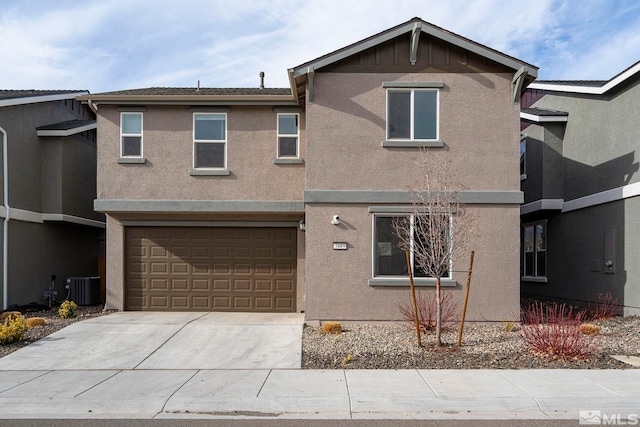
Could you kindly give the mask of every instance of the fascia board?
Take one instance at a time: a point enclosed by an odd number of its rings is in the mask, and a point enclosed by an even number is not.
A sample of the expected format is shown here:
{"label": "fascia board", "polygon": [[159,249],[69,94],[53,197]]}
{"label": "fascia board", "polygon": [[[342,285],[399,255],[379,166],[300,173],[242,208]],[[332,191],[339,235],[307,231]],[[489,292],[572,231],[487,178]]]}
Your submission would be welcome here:
{"label": "fascia board", "polygon": [[543,123],[564,122],[568,122],[568,116],[543,116],[537,115],[521,112],[520,114],[520,118],[526,120],[538,123]]}
{"label": "fascia board", "polygon": [[82,92],[68,93],[61,94],[37,96],[27,97],[15,98],[0,100],[0,107],[23,105],[29,104],[71,99],[88,94],[87,90]]}
{"label": "fascia board", "polygon": [[82,96],[77,100],[90,102],[97,104],[132,105],[218,105],[298,105],[297,99],[290,95],[254,96],[238,95],[240,96],[218,96],[214,95],[206,96],[202,95],[194,96],[168,95],[145,95],[141,96],[133,95],[112,95],[108,96]]}
{"label": "fascia board", "polygon": [[640,71],[640,62],[615,77],[602,86],[582,86],[567,84],[532,83],[527,87],[534,89],[549,91],[599,95],[604,94],[635,75]]}
{"label": "fascia board", "polygon": [[[425,33],[496,62],[506,66],[515,70],[519,70],[523,66],[527,67],[527,72],[531,77],[537,78],[537,69],[530,65],[505,56],[493,51],[460,38],[454,35],[440,30],[429,25],[423,25],[420,32]],[[414,22],[412,21],[403,26],[372,39],[357,44],[351,47],[321,59],[304,64],[294,69],[294,77],[298,77],[306,74],[309,69],[318,69],[385,42],[401,35],[412,31],[414,27]]]}
{"label": "fascia board", "polygon": [[97,123],[92,123],[94,124],[90,124],[70,129],[60,130],[37,130],[37,136],[42,137],[65,137],[69,136],[90,130],[97,129]]}

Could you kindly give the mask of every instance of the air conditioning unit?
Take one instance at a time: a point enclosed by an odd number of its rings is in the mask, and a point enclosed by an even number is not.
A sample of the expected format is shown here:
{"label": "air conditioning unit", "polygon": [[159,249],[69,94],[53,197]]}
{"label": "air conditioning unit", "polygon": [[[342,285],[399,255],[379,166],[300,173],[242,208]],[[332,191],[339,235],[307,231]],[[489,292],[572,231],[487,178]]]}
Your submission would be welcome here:
{"label": "air conditioning unit", "polygon": [[96,305],[101,303],[100,282],[100,277],[67,277],[66,282],[66,286],[69,290],[69,299],[73,301],[78,305]]}

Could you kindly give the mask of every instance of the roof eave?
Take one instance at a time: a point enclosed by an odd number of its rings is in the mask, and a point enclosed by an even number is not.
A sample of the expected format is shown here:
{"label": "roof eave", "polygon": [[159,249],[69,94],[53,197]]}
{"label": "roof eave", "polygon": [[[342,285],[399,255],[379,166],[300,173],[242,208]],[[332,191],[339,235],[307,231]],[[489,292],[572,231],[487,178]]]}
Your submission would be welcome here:
{"label": "roof eave", "polygon": [[[331,64],[402,35],[413,31],[416,20],[412,20],[398,27],[361,42],[356,43],[345,49],[340,50],[315,60],[300,65],[294,68],[294,77],[299,77],[305,74],[311,70],[315,70]],[[527,67],[528,75],[535,79],[537,75],[538,68],[530,64],[520,61],[478,44],[474,43],[452,33],[447,32],[432,25],[424,21],[420,21],[425,25],[421,25],[421,32],[425,33],[430,35],[508,67],[516,71],[523,67]]]}
{"label": "roof eave", "polygon": [[137,104],[152,105],[278,105],[295,103],[297,106],[297,99],[291,95],[101,95],[87,95],[76,98],[81,101],[96,104],[129,105]]}
{"label": "roof eave", "polygon": [[22,105],[46,102],[54,101],[77,98],[77,97],[82,96],[89,93],[88,91],[83,91],[79,92],[73,92],[56,94],[25,97],[4,99],[5,100],[0,100],[0,107]]}
{"label": "roof eave", "polygon": [[608,81],[604,85],[592,86],[586,86],[567,84],[558,84],[539,82],[530,84],[528,88],[556,92],[562,92],[597,95],[602,95],[610,91],[634,76],[640,72],[640,61],[625,70]]}

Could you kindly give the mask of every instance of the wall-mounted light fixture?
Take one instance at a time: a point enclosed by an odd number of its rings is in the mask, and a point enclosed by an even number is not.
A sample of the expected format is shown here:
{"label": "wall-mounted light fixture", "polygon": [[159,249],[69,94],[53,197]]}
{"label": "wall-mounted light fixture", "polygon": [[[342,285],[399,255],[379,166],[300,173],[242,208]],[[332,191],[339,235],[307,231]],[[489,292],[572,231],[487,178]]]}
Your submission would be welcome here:
{"label": "wall-mounted light fixture", "polygon": [[304,220],[300,220],[299,223],[299,229],[303,232],[307,231],[306,230],[306,225]]}
{"label": "wall-mounted light fixture", "polygon": [[332,221],[331,219],[331,224],[335,225],[339,225],[340,223],[340,219],[338,215],[334,215]]}

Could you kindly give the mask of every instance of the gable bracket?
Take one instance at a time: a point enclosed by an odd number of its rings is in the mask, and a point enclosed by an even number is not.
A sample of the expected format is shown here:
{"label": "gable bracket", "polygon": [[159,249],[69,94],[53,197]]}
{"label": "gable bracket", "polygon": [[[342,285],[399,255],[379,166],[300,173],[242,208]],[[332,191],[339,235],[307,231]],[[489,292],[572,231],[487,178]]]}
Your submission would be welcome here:
{"label": "gable bracket", "polygon": [[419,38],[421,32],[422,26],[421,22],[416,22],[413,27],[411,35],[410,48],[410,61],[411,65],[415,65],[417,61],[417,54]]}
{"label": "gable bracket", "polygon": [[313,104],[314,98],[314,76],[315,72],[313,67],[307,67],[307,75],[308,97],[308,101]]}
{"label": "gable bracket", "polygon": [[520,97],[526,76],[529,75],[529,67],[521,67],[514,75],[512,82],[512,102],[520,102]]}

